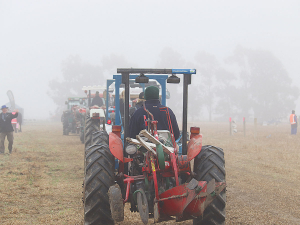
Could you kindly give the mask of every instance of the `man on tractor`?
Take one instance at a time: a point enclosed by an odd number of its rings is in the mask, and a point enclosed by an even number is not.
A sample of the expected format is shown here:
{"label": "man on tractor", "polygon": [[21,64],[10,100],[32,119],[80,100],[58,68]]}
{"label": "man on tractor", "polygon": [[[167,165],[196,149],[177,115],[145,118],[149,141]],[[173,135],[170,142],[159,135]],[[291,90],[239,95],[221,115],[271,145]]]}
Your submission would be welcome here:
{"label": "man on tractor", "polygon": [[[160,130],[170,130],[167,118],[166,112],[160,109],[166,107],[162,105],[161,106],[159,99],[159,89],[154,86],[150,86],[146,88],[144,95],[146,101],[144,102],[145,106],[145,107],[148,111],[153,114],[154,118],[154,119],[158,121],[157,125],[157,129]],[[130,120],[130,125],[129,123],[130,131],[129,136],[132,138],[136,138],[136,134],[137,136],[141,130],[147,129],[146,125],[148,117],[147,113],[144,108],[144,107],[141,107],[135,111]],[[173,112],[170,108],[168,108],[171,120],[174,136],[175,140],[179,138],[180,134],[180,133],[176,118]]]}
{"label": "man on tractor", "polygon": [[96,91],[95,97],[93,98],[92,103],[91,105],[94,106],[92,105],[96,105],[100,107],[103,106],[103,101],[101,97],[99,95],[99,91]]}
{"label": "man on tractor", "polygon": [[135,101],[137,102],[135,104],[133,100],[133,106],[129,109],[129,113],[130,117],[131,118],[136,110],[142,107],[143,107],[144,102],[145,100],[144,96],[144,92],[142,92],[139,94],[139,98]]}

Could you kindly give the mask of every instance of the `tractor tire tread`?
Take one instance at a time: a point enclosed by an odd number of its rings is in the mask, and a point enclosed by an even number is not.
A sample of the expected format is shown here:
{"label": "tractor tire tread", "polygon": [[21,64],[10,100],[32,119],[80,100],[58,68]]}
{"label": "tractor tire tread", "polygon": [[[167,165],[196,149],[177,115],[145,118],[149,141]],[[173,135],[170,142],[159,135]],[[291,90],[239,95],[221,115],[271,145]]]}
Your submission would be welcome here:
{"label": "tractor tire tread", "polygon": [[[214,146],[209,145],[207,146],[203,146],[198,156],[195,158],[194,171],[197,175],[195,179],[209,182],[208,181],[214,179],[218,182],[225,182],[225,175],[226,177],[225,166],[224,153],[222,149]],[[193,225],[221,225],[225,224],[225,217],[226,195],[226,190],[224,189],[204,211],[203,215],[193,221]]]}
{"label": "tractor tire tread", "polygon": [[114,157],[110,152],[108,146],[108,139],[106,144],[95,144],[89,147],[85,150],[85,154],[86,160],[85,164],[86,166],[85,171],[86,175],[85,176],[84,205],[85,225],[112,224],[114,223],[111,215],[108,194],[109,187],[114,184]]}
{"label": "tractor tire tread", "polygon": [[102,130],[99,131],[94,133],[92,137],[92,139],[93,143],[98,144],[103,144],[108,143],[109,137],[109,136],[106,131]]}
{"label": "tractor tire tread", "polygon": [[84,139],[85,141],[85,149],[90,146],[94,144],[93,139],[93,134],[98,131],[100,130],[100,120],[95,120],[91,118],[90,117],[88,113],[87,112],[85,123]]}

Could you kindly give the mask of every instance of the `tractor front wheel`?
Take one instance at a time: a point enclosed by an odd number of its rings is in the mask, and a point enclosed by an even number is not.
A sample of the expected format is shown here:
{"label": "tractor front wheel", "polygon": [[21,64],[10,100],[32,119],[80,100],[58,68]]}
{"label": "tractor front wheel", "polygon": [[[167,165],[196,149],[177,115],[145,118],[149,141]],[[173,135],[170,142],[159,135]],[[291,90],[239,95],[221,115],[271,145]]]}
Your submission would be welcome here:
{"label": "tractor front wheel", "polygon": [[[199,155],[195,158],[194,165],[194,172],[197,174],[196,179],[199,181],[206,181],[208,182],[213,179],[217,182],[225,182],[225,166],[224,153],[222,149],[217,147],[211,146],[203,146]],[[224,189],[208,207],[204,210],[203,215],[198,218],[193,220],[193,225],[221,225],[225,224],[225,217],[226,195],[226,190]]]}
{"label": "tractor front wheel", "polygon": [[108,193],[109,188],[114,184],[114,157],[110,152],[107,139],[106,144],[103,143],[95,144],[87,148],[85,152],[85,156],[86,160],[84,188],[84,219],[85,225],[101,225],[114,224],[111,213],[110,208]]}

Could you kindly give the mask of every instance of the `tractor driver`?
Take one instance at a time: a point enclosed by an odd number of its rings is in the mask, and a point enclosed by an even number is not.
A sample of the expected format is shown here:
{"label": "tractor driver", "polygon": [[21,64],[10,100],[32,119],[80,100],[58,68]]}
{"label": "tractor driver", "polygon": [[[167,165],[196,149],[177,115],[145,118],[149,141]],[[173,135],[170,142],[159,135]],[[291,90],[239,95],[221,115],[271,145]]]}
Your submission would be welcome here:
{"label": "tractor driver", "polygon": [[[169,127],[166,112],[161,110],[160,108],[166,107],[165,106],[161,105],[159,99],[159,89],[154,86],[150,86],[145,89],[144,96],[146,101],[144,102],[146,109],[150,111],[149,112],[153,114],[154,118],[154,120],[158,121],[157,125],[157,129],[160,130],[170,130]],[[147,114],[147,113],[142,106],[135,111],[130,120],[130,124],[129,125],[130,129],[129,134],[131,138],[136,138],[136,134],[137,136],[141,130],[147,129],[144,121],[148,119]],[[179,138],[180,134],[179,129],[176,118],[172,110],[169,107],[169,112],[175,139],[176,140]]]}
{"label": "tractor driver", "polygon": [[100,107],[103,106],[103,101],[99,94],[99,91],[96,91],[95,97],[93,99],[91,104],[92,106],[96,105]]}

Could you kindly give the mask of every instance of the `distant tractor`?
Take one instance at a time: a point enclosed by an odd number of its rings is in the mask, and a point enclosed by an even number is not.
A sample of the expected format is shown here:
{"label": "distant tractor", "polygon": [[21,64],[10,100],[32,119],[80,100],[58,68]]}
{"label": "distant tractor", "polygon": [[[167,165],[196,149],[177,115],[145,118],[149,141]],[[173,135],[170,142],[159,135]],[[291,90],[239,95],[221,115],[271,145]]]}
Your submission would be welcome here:
{"label": "distant tractor", "polygon": [[63,114],[61,119],[63,124],[63,135],[69,135],[70,132],[74,134],[81,134],[82,132],[82,142],[83,140],[83,126],[86,109],[86,102],[87,98],[85,97],[69,97],[67,101],[65,103],[67,106],[67,110],[63,111]]}
{"label": "distant tractor", "polygon": [[[89,146],[92,140],[91,141],[92,133],[96,130],[97,132],[100,128],[100,124],[104,124],[106,123],[105,112],[106,108],[105,104],[106,92],[106,86],[95,85],[93,86],[83,86],[82,90],[86,93],[87,97],[87,110],[84,119],[83,128],[84,126],[83,138],[83,142],[84,144]],[[95,95],[92,91],[96,92],[97,90],[99,93],[100,98],[102,98],[103,105],[102,106],[92,105],[92,100],[95,96]]]}
{"label": "distant tractor", "polygon": [[[149,215],[153,216],[156,223],[169,220],[183,221],[192,219],[194,225],[207,224],[214,224],[218,225],[225,224],[226,187],[225,178],[225,166],[224,153],[222,149],[214,146],[202,146],[202,137],[199,127],[190,127],[190,137],[188,137],[187,128],[188,86],[191,83],[191,75],[196,73],[196,69],[137,69],[131,68],[116,70],[122,75],[115,75],[116,89],[115,101],[116,109],[116,125],[111,127],[111,132],[108,132],[107,124],[101,123],[99,118],[103,117],[103,112],[98,111],[90,112],[86,121],[84,166],[85,165],[83,198],[84,202],[84,225],[114,224],[124,220],[124,203],[130,203],[132,212],[139,212],[143,224],[148,224]],[[159,79],[162,87],[162,101],[165,106],[166,92],[166,83],[180,83],[180,78],[175,74],[183,74],[183,108],[182,135],[180,143],[175,138],[171,127],[167,130],[157,130],[157,121],[144,105],[143,108],[149,116],[145,120],[148,125],[134,138],[129,138],[129,120],[130,80],[134,79],[136,83],[146,84],[149,79]],[[124,118],[120,118],[119,109],[119,88],[121,84],[117,76],[121,76],[121,80],[125,87],[124,108]],[[166,114],[169,126],[171,122],[167,107],[159,109]],[[180,151],[177,145],[182,145]]]}

